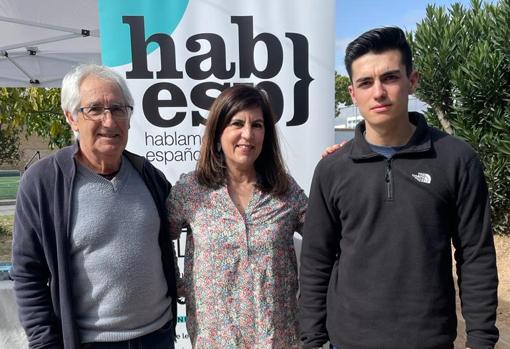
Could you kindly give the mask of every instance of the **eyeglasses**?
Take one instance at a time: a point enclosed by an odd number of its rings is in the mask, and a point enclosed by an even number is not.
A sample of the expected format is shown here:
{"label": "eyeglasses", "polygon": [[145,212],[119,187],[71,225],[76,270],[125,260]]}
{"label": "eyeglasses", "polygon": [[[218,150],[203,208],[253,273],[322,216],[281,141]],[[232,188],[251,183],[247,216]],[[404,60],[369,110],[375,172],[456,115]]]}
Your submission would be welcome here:
{"label": "eyeglasses", "polygon": [[125,106],[121,105],[115,105],[110,107],[100,106],[80,107],[79,110],[87,118],[95,121],[102,120],[104,116],[106,111],[109,111],[113,119],[126,119],[130,116],[132,111],[133,111],[133,107],[128,105]]}

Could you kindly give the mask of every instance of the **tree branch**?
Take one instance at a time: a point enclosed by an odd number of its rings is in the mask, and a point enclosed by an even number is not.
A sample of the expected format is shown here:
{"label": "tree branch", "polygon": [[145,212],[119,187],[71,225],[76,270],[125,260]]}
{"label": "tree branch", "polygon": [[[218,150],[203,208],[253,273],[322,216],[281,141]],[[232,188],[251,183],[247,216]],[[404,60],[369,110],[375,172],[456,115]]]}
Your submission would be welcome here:
{"label": "tree branch", "polygon": [[454,134],[453,133],[453,129],[450,122],[447,118],[444,113],[441,109],[437,107],[433,107],[434,111],[435,112],[442,127],[444,131],[450,135]]}

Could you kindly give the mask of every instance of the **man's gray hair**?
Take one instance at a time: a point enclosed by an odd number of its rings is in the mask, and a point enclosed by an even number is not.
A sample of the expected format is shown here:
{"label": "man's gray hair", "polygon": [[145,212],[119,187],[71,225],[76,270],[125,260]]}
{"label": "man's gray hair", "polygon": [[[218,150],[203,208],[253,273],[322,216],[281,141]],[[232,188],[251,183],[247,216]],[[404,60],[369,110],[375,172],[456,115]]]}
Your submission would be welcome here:
{"label": "man's gray hair", "polygon": [[81,64],[76,67],[68,73],[67,73],[62,82],[61,97],[61,106],[64,113],[68,112],[72,113],[74,120],[80,107],[80,102],[81,98],[79,92],[81,84],[86,77],[90,76],[94,76],[116,84],[118,85],[124,97],[125,102],[127,105],[134,106],[134,101],[132,96],[123,77],[119,74],[108,67],[94,64]]}

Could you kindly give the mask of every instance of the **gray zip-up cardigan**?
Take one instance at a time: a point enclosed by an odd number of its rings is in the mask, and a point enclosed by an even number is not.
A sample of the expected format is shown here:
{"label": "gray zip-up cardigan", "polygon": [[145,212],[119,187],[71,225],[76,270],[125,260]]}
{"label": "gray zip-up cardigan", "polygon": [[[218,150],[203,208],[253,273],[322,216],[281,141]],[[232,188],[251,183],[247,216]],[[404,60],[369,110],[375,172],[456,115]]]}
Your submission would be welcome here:
{"label": "gray zip-up cardigan", "polygon": [[[78,329],[74,319],[74,306],[69,265],[69,242],[70,232],[71,198],[76,170],[74,158],[79,148],[77,143],[72,146],[66,147],[34,164],[23,174],[17,195],[13,241],[13,266],[11,271],[18,308],[20,321],[26,332],[30,348],[61,348],[72,349],[81,347]],[[144,158],[126,151],[125,155],[142,177],[154,200],[161,220],[160,224],[159,243],[161,248],[163,268],[168,284],[168,296],[172,298],[172,318],[176,320],[176,291],[174,253],[169,235],[165,202],[171,187],[161,172],[154,167]]]}

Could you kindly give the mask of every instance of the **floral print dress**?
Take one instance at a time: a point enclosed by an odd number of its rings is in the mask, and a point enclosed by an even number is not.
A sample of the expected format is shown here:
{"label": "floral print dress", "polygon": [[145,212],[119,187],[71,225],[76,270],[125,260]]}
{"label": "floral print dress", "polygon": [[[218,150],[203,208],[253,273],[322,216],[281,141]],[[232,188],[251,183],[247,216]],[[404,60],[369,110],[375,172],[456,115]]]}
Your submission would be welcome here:
{"label": "floral print dress", "polygon": [[226,186],[214,190],[198,184],[192,171],[182,176],[172,189],[168,202],[170,224],[173,236],[178,236],[183,225],[191,226],[191,233],[187,235],[184,269],[184,282],[187,312],[187,328],[194,348],[298,348],[297,307],[297,266],[293,243],[293,233],[301,231],[308,198],[292,177],[286,195],[278,197],[264,193],[256,188],[244,214],[240,213],[231,199]]}

